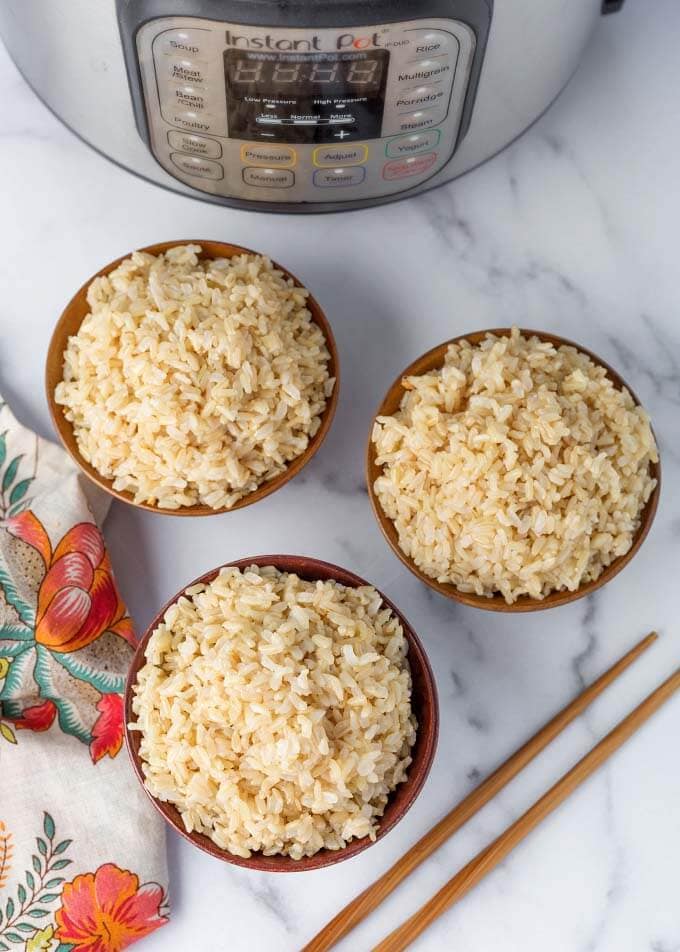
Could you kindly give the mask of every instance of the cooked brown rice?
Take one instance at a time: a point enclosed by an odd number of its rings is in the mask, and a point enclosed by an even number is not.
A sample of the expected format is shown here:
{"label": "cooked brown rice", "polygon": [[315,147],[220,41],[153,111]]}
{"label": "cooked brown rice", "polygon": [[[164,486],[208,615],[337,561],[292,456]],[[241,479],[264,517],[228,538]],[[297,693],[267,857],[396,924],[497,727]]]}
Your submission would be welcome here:
{"label": "cooked brown rice", "polygon": [[131,492],[135,501],[172,509],[201,503],[214,508],[229,507],[283,470],[290,461],[302,454],[320,425],[320,417],[335,384],[328,372],[329,353],[322,332],[306,308],[307,291],[294,285],[264,257],[245,253],[232,258],[198,259],[199,245],[184,245],[156,256],[136,251],[107,276],[95,278],[86,293],[90,311],[65,348],[63,377],[54,394],[72,425],[81,455],[102,475],[113,480],[114,489]]}
{"label": "cooked brown rice", "polygon": [[598,578],[605,567],[630,549],[644,506],[656,485],[649,468],[658,456],[648,416],[625,389],[616,389],[603,368],[573,347],[542,342],[537,336],[523,337],[515,327],[510,337],[488,336],[476,347],[463,340],[449,346],[443,368],[404,379],[405,393],[398,413],[377,418],[372,437],[381,474],[373,485],[382,509],[395,524],[401,549],[428,577],[486,597],[500,592],[510,605],[522,594],[541,599],[554,590],[576,590],[581,584]]}
{"label": "cooked brown rice", "polygon": [[417,727],[411,709],[411,681],[406,641],[399,621],[372,587],[349,588],[332,581],[309,582],[271,567],[224,568],[212,583],[191,587],[168,611],[149,639],[145,654],[147,661],[138,674],[133,703],[146,786],[154,796],[179,808],[186,830],[205,833],[219,846],[239,856],[285,854],[297,860],[323,848],[337,850],[355,837],[374,836],[390,792],[405,779]]}

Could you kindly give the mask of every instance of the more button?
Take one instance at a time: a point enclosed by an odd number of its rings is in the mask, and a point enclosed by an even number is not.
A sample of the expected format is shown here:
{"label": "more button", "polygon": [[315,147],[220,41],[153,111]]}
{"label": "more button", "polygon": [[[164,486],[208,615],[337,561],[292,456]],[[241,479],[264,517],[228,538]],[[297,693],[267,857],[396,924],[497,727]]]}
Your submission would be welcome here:
{"label": "more button", "polygon": [[196,156],[179,153],[172,153],[170,156],[171,160],[175,166],[191,176],[215,180],[221,180],[224,174],[222,166],[216,162]]}
{"label": "more button", "polygon": [[366,171],[364,167],[355,167],[346,168],[318,169],[314,172],[313,181],[314,185],[318,187],[332,187],[355,186],[361,184],[364,180],[366,176]]}
{"label": "more button", "polygon": [[294,184],[295,180],[294,173],[288,169],[283,169],[259,167],[247,167],[242,170],[243,181],[248,185],[258,187],[281,188],[289,188]]}
{"label": "more button", "polygon": [[251,145],[245,144],[241,146],[241,161],[253,165],[272,167],[293,167],[296,162],[296,153],[292,148],[285,146],[263,145],[255,144]]}
{"label": "more button", "polygon": [[315,166],[319,167],[336,166],[351,166],[363,164],[367,161],[368,155],[368,146],[364,144],[344,147],[342,146],[320,146],[313,150],[313,162]]}

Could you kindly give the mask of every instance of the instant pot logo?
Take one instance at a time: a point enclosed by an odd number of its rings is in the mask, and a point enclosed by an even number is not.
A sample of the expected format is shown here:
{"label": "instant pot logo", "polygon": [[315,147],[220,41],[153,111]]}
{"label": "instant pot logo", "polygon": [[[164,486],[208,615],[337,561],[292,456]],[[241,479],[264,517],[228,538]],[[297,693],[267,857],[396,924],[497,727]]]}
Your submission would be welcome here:
{"label": "instant pot logo", "polygon": [[[225,37],[228,46],[245,49],[281,51],[294,52],[317,51],[323,51],[322,38],[317,35],[307,38],[299,38],[277,37],[270,34],[250,36],[235,34],[230,30],[226,30]],[[338,50],[362,50],[381,47],[382,34],[375,33],[358,36],[352,33],[344,33],[337,36],[332,48]]]}

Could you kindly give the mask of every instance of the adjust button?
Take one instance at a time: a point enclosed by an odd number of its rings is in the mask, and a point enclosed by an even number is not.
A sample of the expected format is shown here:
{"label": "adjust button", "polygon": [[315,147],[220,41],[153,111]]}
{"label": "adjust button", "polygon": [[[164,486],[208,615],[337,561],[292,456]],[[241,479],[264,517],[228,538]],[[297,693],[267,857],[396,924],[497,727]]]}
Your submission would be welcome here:
{"label": "adjust button", "polygon": [[391,181],[422,174],[428,171],[435,165],[437,158],[437,153],[432,152],[424,155],[401,159],[387,162],[383,167],[382,175],[384,180]]}
{"label": "adjust button", "polygon": [[243,181],[248,185],[258,187],[281,188],[289,188],[294,184],[295,178],[294,173],[288,169],[283,169],[256,167],[249,167],[242,170]]}
{"label": "adjust button", "polygon": [[201,59],[207,59],[210,34],[208,30],[184,29],[180,30],[171,30],[160,34],[157,40],[163,53],[180,57],[186,57],[194,60]]}
{"label": "adjust button", "polygon": [[211,158],[220,158],[222,154],[222,148],[220,143],[214,140],[200,136],[175,130],[168,131],[168,140],[169,144],[172,148],[185,153]]}
{"label": "adjust button", "polygon": [[315,186],[324,188],[331,187],[356,186],[360,184],[365,180],[366,172],[364,167],[356,167],[326,169],[324,168],[317,169],[314,173],[313,182]]}
{"label": "adjust button", "polygon": [[288,146],[245,144],[241,148],[241,161],[247,164],[272,167],[293,167],[296,162],[296,152]]}
{"label": "adjust button", "polygon": [[386,146],[386,155],[390,157],[397,157],[406,156],[426,151],[435,147],[439,142],[441,134],[439,129],[426,132],[404,135],[389,141]]}
{"label": "adjust button", "polygon": [[180,153],[172,153],[170,157],[174,165],[189,175],[197,177],[215,180],[219,180],[223,178],[223,169],[220,164],[211,160]]}
{"label": "adjust button", "polygon": [[340,146],[326,145],[318,147],[313,151],[313,164],[318,167],[335,166],[349,166],[360,165],[367,161],[368,155],[368,146],[363,144],[348,146]]}

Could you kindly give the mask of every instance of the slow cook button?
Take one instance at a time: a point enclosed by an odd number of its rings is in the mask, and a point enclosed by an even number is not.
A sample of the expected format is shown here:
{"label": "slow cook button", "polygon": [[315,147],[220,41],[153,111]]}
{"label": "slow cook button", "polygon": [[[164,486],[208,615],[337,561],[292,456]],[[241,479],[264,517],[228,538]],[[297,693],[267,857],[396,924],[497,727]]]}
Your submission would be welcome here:
{"label": "slow cook button", "polygon": [[341,166],[349,166],[360,165],[367,161],[368,155],[368,146],[364,144],[349,146],[321,146],[316,148],[313,153],[313,164],[318,167]]}
{"label": "slow cook button", "polygon": [[439,129],[421,133],[415,133],[408,135],[401,136],[388,142],[386,146],[386,155],[389,157],[401,157],[423,152],[433,148],[438,145],[441,133]]}
{"label": "slow cook button", "polygon": [[168,142],[172,148],[185,153],[212,158],[220,158],[222,154],[222,148],[220,143],[214,140],[201,136],[174,130],[168,131]]}
{"label": "slow cook button", "polygon": [[215,180],[219,180],[223,178],[223,169],[220,164],[211,160],[180,153],[172,153],[170,157],[174,165],[189,175],[197,177]]}
{"label": "slow cook button", "polygon": [[449,80],[453,74],[452,66],[448,57],[442,57],[438,59],[426,59],[418,62],[406,64],[402,69],[397,72],[397,78],[400,83],[409,84],[413,83]]}
{"label": "slow cook button", "polygon": [[210,32],[206,30],[199,30],[184,29],[166,31],[157,38],[163,53],[179,57],[184,57],[195,60],[200,59],[206,59],[208,55],[208,47]]}
{"label": "slow cook button", "polygon": [[382,173],[383,179],[390,181],[422,174],[430,170],[436,162],[437,158],[437,153],[433,153],[396,160],[385,163]]}
{"label": "slow cook button", "polygon": [[395,100],[395,104],[398,109],[405,109],[421,107],[428,108],[435,106],[441,105],[448,95],[448,90],[439,85],[422,85],[409,90],[405,92]]}
{"label": "slow cook button", "polygon": [[246,164],[274,167],[294,167],[296,160],[296,153],[292,148],[285,146],[251,144],[244,144],[241,148],[241,161]]}
{"label": "slow cook button", "polygon": [[248,185],[258,187],[281,188],[289,188],[294,184],[295,178],[294,173],[288,169],[284,169],[257,167],[249,167],[242,170],[243,181]]}
{"label": "slow cook button", "polygon": [[171,80],[178,83],[201,84],[206,82],[206,74],[204,69],[200,64],[188,59],[183,59],[179,60],[170,60],[167,66],[167,77]]}
{"label": "slow cook button", "polygon": [[366,174],[365,168],[354,166],[356,167],[325,169],[318,169],[314,172],[313,181],[315,186],[324,188],[331,187],[355,186],[360,184],[364,181]]}

